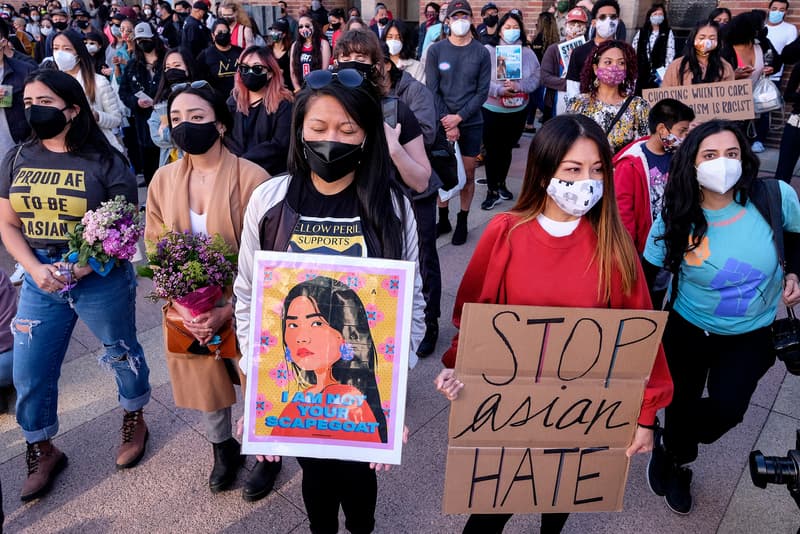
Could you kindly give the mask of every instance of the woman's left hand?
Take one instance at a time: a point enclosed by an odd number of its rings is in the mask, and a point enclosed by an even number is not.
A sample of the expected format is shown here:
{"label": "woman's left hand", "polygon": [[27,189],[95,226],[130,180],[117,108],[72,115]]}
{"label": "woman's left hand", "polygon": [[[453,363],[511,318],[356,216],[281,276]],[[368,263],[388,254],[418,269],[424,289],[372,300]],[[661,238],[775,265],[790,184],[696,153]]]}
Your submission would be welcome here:
{"label": "woman's left hand", "polygon": [[[383,471],[389,471],[391,467],[391,464],[374,463],[370,463],[370,468],[375,470],[376,472]],[[407,445],[409,433],[409,428],[404,425],[403,436],[403,443]]]}
{"label": "woman's left hand", "polygon": [[397,149],[401,148],[399,140],[400,135],[401,131],[401,124],[399,123],[393,128],[384,122],[383,124],[387,142],[390,154],[396,153]]}
{"label": "woman's left hand", "polygon": [[518,92],[518,90],[516,87],[517,83],[510,80],[505,80],[504,82],[505,96],[510,96]]}
{"label": "woman's left hand", "polygon": [[649,452],[653,450],[654,442],[654,434],[653,430],[645,428],[641,426],[637,426],[633,442],[626,451],[626,456],[631,457],[635,454]]}
{"label": "woman's left hand", "polygon": [[197,338],[202,345],[207,345],[209,341],[213,338],[215,334],[232,316],[232,309],[227,303],[225,306],[213,308],[207,312],[198,315],[192,318],[190,322],[184,322],[184,324]]}
{"label": "woman's left hand", "polygon": [[800,282],[797,275],[793,273],[790,273],[785,276],[785,281],[783,295],[783,300],[786,305],[792,307],[800,302]]}

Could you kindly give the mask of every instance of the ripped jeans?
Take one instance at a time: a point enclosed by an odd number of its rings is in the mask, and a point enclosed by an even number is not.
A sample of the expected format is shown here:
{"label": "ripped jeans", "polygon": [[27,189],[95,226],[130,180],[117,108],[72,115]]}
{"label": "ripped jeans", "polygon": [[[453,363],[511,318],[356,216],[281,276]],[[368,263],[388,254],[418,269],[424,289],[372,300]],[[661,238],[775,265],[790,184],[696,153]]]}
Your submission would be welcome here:
{"label": "ripped jeans", "polygon": [[[143,350],[136,337],[135,315],[136,281],[133,266],[128,262],[124,262],[105,277],[92,273],[82,278],[71,291],[72,307],[66,295],[41,291],[28,273],[24,277],[16,316],[12,323],[14,335],[14,350],[13,377],[17,393],[16,418],[28,443],[51,439],[58,431],[57,407],[58,397],[58,383],[64,358],[78,316],[106,348],[106,353],[99,358],[100,364],[113,372],[116,380],[120,405],[126,410],[135,411],[146,405],[150,398],[149,370],[144,358]],[[35,250],[38,259],[44,263],[60,262],[61,254],[47,255],[43,250]]]}

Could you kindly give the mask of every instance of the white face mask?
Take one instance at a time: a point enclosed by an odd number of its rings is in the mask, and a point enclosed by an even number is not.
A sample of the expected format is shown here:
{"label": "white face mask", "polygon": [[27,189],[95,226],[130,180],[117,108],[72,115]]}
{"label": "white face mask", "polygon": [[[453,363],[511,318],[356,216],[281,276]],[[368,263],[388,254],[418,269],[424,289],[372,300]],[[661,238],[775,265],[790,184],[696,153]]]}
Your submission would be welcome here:
{"label": "white face mask", "polygon": [[386,42],[390,55],[398,55],[402,49],[403,44],[402,41],[391,39],[387,39]]}
{"label": "white face mask", "polygon": [[651,15],[650,20],[651,24],[655,26],[657,26],[661,25],[664,21],[664,16],[662,15]]}
{"label": "white face mask", "polygon": [[41,27],[41,29],[40,30],[42,35],[47,36],[51,34],[53,30],[53,28],[51,27]]}
{"label": "white face mask", "polygon": [[595,27],[597,35],[604,39],[612,37],[615,33],[617,28],[618,22],[617,20],[613,20],[608,16],[605,20],[597,20]]}
{"label": "white face mask", "polygon": [[95,44],[87,44],[86,46],[87,50],[91,55],[96,54],[99,50],[99,46]]}
{"label": "white face mask", "polygon": [[465,36],[469,31],[471,25],[469,21],[465,19],[458,19],[450,22],[450,26],[451,32],[456,36]]}
{"label": "white face mask", "polygon": [[721,157],[713,160],[703,162],[696,167],[697,182],[704,188],[720,194],[724,194],[734,187],[741,177],[742,171],[741,160]]}
{"label": "white face mask", "polygon": [[593,179],[574,181],[566,181],[553,177],[548,186],[546,192],[562,211],[570,215],[580,217],[584,215],[594,207],[600,200],[603,194],[603,181]]}
{"label": "white face mask", "polygon": [[60,71],[64,72],[72,70],[77,65],[78,61],[78,57],[73,53],[61,50],[58,50],[53,52],[53,58]]}

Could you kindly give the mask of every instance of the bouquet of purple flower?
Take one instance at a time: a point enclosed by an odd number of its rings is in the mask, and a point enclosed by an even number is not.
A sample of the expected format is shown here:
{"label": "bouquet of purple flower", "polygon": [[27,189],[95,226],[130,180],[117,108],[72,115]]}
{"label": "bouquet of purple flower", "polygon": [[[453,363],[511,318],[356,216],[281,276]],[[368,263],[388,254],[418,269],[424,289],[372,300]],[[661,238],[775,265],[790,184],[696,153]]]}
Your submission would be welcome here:
{"label": "bouquet of purple flower", "polygon": [[105,276],[118,261],[131,259],[136,253],[136,245],[143,233],[144,224],[137,206],[127,201],[124,196],[118,195],[114,199],[103,202],[98,208],[86,212],[81,221],[69,235],[69,250],[65,255],[65,260],[83,266],[88,264],[99,274]]}
{"label": "bouquet of purple flower", "polygon": [[139,267],[138,274],[153,279],[154,291],[147,297],[153,300],[163,299],[173,299],[188,308],[194,316],[207,311],[212,308],[222,295],[222,287],[232,284],[236,271],[237,258],[220,235],[210,236],[185,232],[168,231],[154,244],[148,243],[148,267]]}

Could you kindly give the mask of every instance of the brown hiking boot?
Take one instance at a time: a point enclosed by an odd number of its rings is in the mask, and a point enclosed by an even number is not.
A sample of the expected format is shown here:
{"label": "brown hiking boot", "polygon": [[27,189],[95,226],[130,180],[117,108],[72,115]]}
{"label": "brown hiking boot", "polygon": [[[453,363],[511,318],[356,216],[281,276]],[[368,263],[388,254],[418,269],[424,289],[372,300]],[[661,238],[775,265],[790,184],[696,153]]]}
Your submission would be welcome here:
{"label": "brown hiking boot", "polygon": [[134,467],[141,459],[145,452],[145,446],[146,442],[149,437],[149,432],[143,418],[142,409],[132,412],[125,411],[122,428],[122,442],[118,450],[116,461],[116,465],[118,469],[122,469]]}
{"label": "brown hiking boot", "polygon": [[67,466],[67,456],[54,446],[49,440],[39,442],[27,444],[26,459],[28,470],[28,476],[23,485],[20,496],[22,501],[29,501],[45,494],[49,491],[55,476]]}

